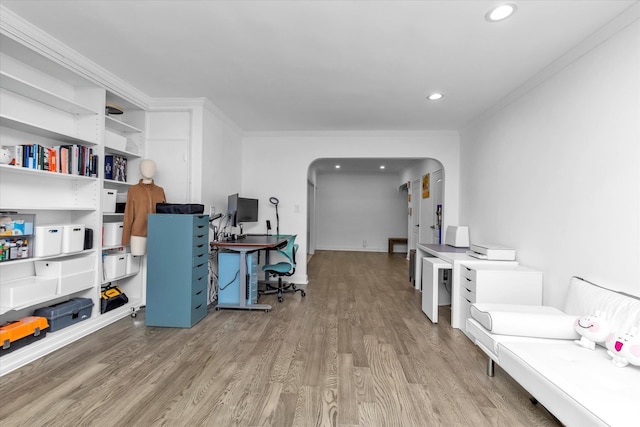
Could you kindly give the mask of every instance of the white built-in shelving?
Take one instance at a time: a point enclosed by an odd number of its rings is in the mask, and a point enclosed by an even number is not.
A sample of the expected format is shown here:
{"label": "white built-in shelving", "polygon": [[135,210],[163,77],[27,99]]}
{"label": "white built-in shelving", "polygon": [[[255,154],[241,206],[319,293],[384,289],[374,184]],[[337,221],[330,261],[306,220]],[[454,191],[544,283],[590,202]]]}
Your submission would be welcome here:
{"label": "white built-in shelving", "polygon": [[[49,148],[61,145],[80,145],[91,148],[93,154],[98,156],[98,175],[90,177],[35,169],[11,165],[0,165],[0,212],[35,215],[35,225],[82,225],[93,230],[91,248],[72,253],[65,253],[44,257],[34,257],[0,262],[0,292],[7,297],[0,301],[0,324],[31,315],[35,309],[55,304],[76,297],[90,298],[94,303],[91,317],[70,327],[48,334],[42,339],[2,356],[0,371],[2,375],[82,337],[118,319],[133,313],[145,303],[144,261],[140,273],[127,274],[109,282],[117,282],[129,298],[129,304],[104,314],[100,314],[100,291],[106,283],[103,279],[102,255],[123,247],[102,247],[102,227],[104,222],[122,221],[123,214],[103,213],[102,200],[103,188],[115,188],[125,199],[128,188],[137,182],[137,172],[144,145],[145,110],[60,64],[37,54],[27,47],[3,34],[0,46],[0,141],[3,146],[12,146],[37,144]],[[52,279],[36,275],[36,263],[40,261],[74,261],[82,264],[83,281],[67,289],[59,285],[52,291]],[[127,183],[104,179],[104,155],[115,155],[127,158],[129,171]],[[111,101],[125,106],[125,113],[116,119],[105,114],[105,104]]]}

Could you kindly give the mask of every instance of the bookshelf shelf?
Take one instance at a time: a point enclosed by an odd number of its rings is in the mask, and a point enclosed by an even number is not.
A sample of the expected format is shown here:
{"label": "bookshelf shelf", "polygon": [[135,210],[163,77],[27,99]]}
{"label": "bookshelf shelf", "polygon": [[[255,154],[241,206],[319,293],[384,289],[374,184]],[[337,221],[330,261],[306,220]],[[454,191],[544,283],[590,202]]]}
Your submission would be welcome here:
{"label": "bookshelf shelf", "polygon": [[86,176],[80,175],[68,174],[50,171],[35,169],[28,168],[19,166],[9,165],[0,165],[0,170],[2,173],[21,174],[40,176],[53,179],[68,180],[80,180],[95,181],[98,179],[95,177]]}
{"label": "bookshelf shelf", "polygon": [[126,134],[137,133],[142,133],[143,131],[129,124],[113,118],[109,116],[105,116],[105,127],[108,129]]}
{"label": "bookshelf shelf", "polygon": [[0,125],[9,128],[25,133],[50,139],[67,144],[76,144],[93,146],[98,142],[80,138],[75,136],[55,131],[50,129],[44,128],[36,124],[27,122],[19,119],[2,114],[0,117]]}
{"label": "bookshelf shelf", "polygon": [[29,98],[71,114],[86,115],[97,115],[98,113],[71,100],[62,97],[43,88],[34,85],[8,73],[0,70],[0,86],[1,88]]}
{"label": "bookshelf shelf", "polygon": [[108,154],[113,154],[123,156],[130,158],[140,158],[141,156],[140,154],[127,151],[116,148],[105,146],[105,153]]}

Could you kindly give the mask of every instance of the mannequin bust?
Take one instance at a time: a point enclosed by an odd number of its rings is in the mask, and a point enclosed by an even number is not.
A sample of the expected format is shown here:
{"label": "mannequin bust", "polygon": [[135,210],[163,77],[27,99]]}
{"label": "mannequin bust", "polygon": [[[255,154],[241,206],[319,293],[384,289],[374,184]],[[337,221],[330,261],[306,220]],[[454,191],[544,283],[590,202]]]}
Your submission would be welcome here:
{"label": "mannequin bust", "polygon": [[125,245],[130,244],[131,254],[139,256],[146,254],[147,238],[147,215],[156,211],[156,203],[162,203],[167,201],[163,189],[155,184],[153,178],[156,173],[157,167],[155,161],[148,159],[143,159],[140,164],[140,170],[141,178],[138,184],[131,186],[128,192],[125,210],[122,244]]}
{"label": "mannequin bust", "polygon": [[149,184],[153,182],[153,177],[155,176],[157,169],[156,163],[152,160],[148,159],[141,160],[140,168],[140,172],[142,179],[143,184]]}

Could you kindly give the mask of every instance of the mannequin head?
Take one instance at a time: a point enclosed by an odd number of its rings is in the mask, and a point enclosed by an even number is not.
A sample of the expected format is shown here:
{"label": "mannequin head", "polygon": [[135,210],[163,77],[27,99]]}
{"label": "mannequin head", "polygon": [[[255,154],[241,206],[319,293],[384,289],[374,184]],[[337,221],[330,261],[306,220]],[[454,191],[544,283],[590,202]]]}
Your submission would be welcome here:
{"label": "mannequin head", "polygon": [[155,176],[156,170],[156,164],[153,160],[147,159],[145,159],[141,161],[140,166],[140,172],[142,177],[144,181],[150,180]]}

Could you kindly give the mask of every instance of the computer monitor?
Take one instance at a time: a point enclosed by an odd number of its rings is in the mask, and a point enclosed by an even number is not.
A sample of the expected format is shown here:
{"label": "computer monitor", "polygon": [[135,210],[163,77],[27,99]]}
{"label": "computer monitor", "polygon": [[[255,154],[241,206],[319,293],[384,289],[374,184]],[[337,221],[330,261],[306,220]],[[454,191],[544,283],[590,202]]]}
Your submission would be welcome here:
{"label": "computer monitor", "polygon": [[228,204],[227,211],[229,218],[229,222],[231,226],[236,227],[241,223],[252,222],[258,222],[258,199],[242,198],[237,193],[228,196]]}
{"label": "computer monitor", "polygon": [[258,222],[258,199],[238,198],[237,212],[236,217],[236,222],[239,223],[254,222]]}

